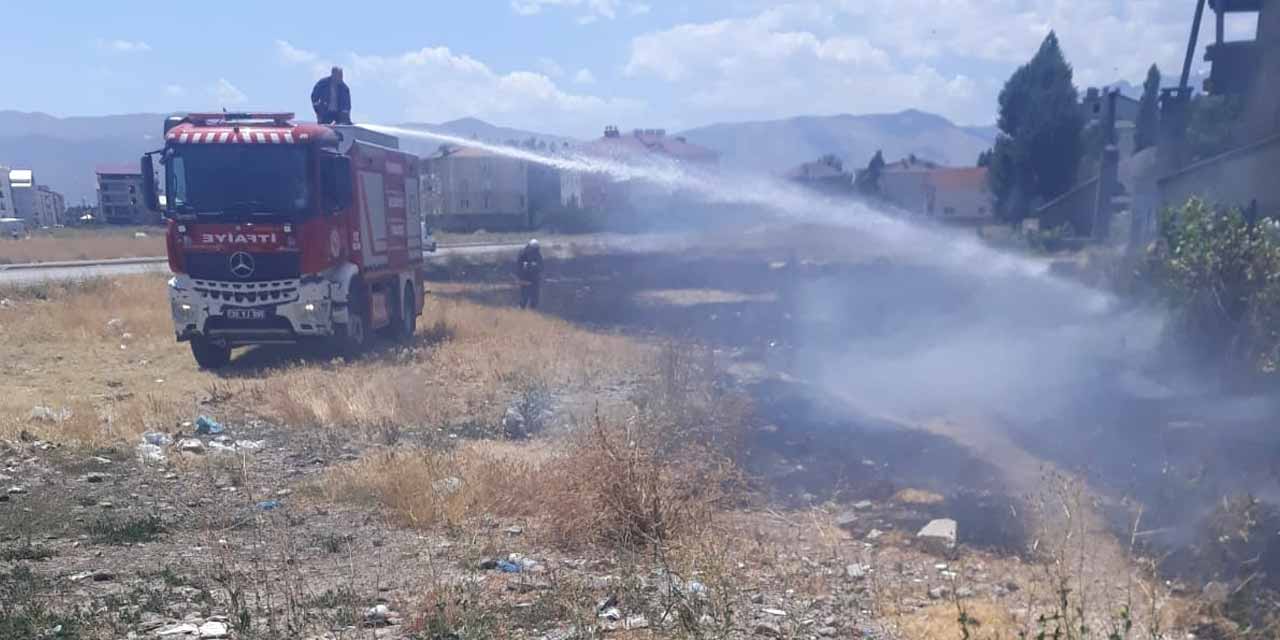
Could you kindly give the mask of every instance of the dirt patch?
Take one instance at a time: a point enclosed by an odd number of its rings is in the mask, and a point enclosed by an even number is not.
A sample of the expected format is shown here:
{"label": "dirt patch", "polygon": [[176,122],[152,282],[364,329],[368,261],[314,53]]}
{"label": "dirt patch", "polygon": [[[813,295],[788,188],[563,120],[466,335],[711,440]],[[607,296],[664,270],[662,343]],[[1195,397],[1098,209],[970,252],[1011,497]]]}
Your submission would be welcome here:
{"label": "dirt patch", "polygon": [[[36,373],[0,404],[0,473],[21,488],[0,505],[20,518],[0,518],[0,572],[29,572],[36,596],[2,613],[30,628],[78,624],[86,637],[150,636],[183,625],[225,624],[239,637],[566,637],[587,629],[622,637],[905,637],[961,636],[965,610],[991,636],[1009,637],[1058,611],[1064,585],[1097,626],[1106,624],[1123,603],[1167,628],[1184,629],[1170,612],[1176,602],[1133,558],[1093,543],[1108,531],[1090,518],[1057,519],[1063,539],[1048,540],[1042,526],[1064,501],[1014,491],[1033,456],[1009,460],[1009,443],[974,443],[953,431],[863,414],[789,373],[797,341],[816,332],[825,338],[875,334],[877,313],[866,311],[843,323],[841,311],[860,301],[840,299],[829,317],[795,315],[792,283],[817,280],[869,282],[898,273],[881,263],[792,262],[784,251],[750,248],[724,254],[580,256],[550,262],[544,313],[515,311],[509,264],[440,265],[420,339],[408,348],[386,347],[352,364],[285,350],[247,350],[223,377],[198,372],[169,334],[160,280],[145,278],[25,297],[0,310],[0,325],[16,327],[23,343],[0,345],[0,361]],[[940,549],[915,533],[938,517],[957,520],[958,547]],[[164,460],[140,461],[136,446],[153,425],[176,442],[162,446]],[[228,428],[222,435],[196,434],[187,420],[208,413]],[[957,296],[942,282],[930,303],[944,309]],[[121,315],[118,325],[90,317],[104,311]],[[146,338],[120,349],[125,331]],[[36,604],[56,602],[50,618]],[[122,611],[93,618],[80,611]]]}

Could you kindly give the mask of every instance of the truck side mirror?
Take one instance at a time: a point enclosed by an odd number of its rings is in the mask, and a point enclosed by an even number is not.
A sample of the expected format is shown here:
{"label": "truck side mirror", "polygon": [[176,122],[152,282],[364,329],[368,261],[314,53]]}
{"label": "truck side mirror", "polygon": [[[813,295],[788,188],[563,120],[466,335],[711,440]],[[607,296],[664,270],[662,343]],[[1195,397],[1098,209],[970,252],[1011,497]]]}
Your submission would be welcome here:
{"label": "truck side mirror", "polygon": [[154,167],[153,158],[151,154],[146,154],[142,156],[140,165],[143,184],[143,191],[144,203],[148,210],[155,211],[159,211],[160,207]]}
{"label": "truck side mirror", "polygon": [[353,201],[353,187],[350,158],[338,155],[329,155],[324,157],[322,164],[322,183],[324,190],[324,199],[325,207],[328,212],[336,212],[350,207]]}

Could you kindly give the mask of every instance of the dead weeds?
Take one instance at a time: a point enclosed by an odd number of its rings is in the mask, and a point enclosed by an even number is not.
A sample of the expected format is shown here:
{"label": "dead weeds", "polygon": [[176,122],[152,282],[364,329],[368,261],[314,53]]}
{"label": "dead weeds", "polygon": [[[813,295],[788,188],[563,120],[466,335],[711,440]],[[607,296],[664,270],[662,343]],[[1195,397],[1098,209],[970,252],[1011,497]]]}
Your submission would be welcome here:
{"label": "dead weeds", "polygon": [[429,305],[428,316],[435,319],[426,331],[426,341],[410,351],[332,367],[301,365],[276,372],[264,384],[265,403],[269,416],[291,426],[327,429],[379,429],[394,422],[410,427],[447,428],[479,420],[499,435],[501,416],[530,388],[552,389],[557,394],[570,395],[599,390],[600,384],[652,375],[652,349],[620,336],[591,333],[558,319],[512,309],[493,309],[462,301],[448,300]]}
{"label": "dead weeds", "polygon": [[487,520],[526,519],[536,523],[537,534],[558,545],[575,548],[597,543],[626,548],[661,546],[681,536],[697,533],[718,511],[743,499],[744,483],[733,456],[746,422],[745,401],[736,393],[719,388],[705,358],[687,358],[673,347],[664,351],[665,368],[635,396],[630,414],[607,417],[601,414],[556,439],[526,443],[468,441],[448,449],[385,450],[329,472],[316,488],[317,494],[329,500],[382,505],[395,521],[417,528],[456,527]]}
{"label": "dead weeds", "polygon": [[513,309],[494,309],[459,300],[429,300],[423,336],[410,349],[377,351],[355,362],[335,364],[324,358],[301,353],[295,363],[282,363],[255,352],[237,355],[246,360],[220,376],[197,369],[185,345],[174,341],[161,276],[140,276],[117,279],[45,284],[0,291],[7,303],[0,310],[0,372],[10,383],[0,401],[0,438],[17,439],[21,436],[88,447],[133,443],[146,431],[172,432],[204,412],[226,421],[261,417],[288,428],[347,442],[354,432],[386,445],[398,440],[402,431],[477,424],[496,435],[505,409],[532,387],[553,390],[556,395],[593,395],[602,388],[653,374],[653,349],[622,337],[593,333],[556,319]]}
{"label": "dead weeds", "polygon": [[[2,264],[165,256],[164,229],[157,227],[143,228],[65,229],[52,232],[38,232],[21,240],[0,239],[0,264]],[[134,237],[138,232],[145,233],[145,237]]]}

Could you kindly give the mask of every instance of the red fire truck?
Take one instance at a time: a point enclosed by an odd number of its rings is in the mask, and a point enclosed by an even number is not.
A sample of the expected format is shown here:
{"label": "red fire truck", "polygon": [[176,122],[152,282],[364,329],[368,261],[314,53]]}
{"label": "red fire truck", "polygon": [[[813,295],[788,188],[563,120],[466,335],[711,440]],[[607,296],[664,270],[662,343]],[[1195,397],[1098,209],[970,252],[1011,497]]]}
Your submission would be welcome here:
{"label": "red fire truck", "polygon": [[349,355],[363,349],[374,331],[384,330],[403,340],[411,337],[423,308],[424,229],[419,199],[419,158],[399,150],[397,138],[359,127],[293,123],[293,113],[195,113],[168,117],[164,124],[164,149],[143,156],[144,197],[159,210],[156,167],[163,165],[168,263],[173,274],[168,289],[177,340],[189,342],[197,364],[210,370],[227,365],[234,347],[328,339]]}

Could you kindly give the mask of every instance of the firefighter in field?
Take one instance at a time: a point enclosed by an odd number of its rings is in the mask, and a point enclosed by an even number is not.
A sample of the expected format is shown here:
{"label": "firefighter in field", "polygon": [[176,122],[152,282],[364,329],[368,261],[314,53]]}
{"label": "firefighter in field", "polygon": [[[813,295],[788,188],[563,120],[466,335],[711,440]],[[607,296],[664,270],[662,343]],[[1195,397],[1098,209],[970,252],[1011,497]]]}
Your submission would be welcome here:
{"label": "firefighter in field", "polygon": [[317,117],[317,122],[321,124],[351,124],[350,116],[351,102],[350,90],[343,80],[343,70],[336,66],[331,69],[331,74],[316,83],[311,94],[311,101]]}
{"label": "firefighter in field", "polygon": [[520,283],[520,308],[536,309],[539,303],[541,282],[543,273],[543,258],[538,241],[532,238],[518,255],[516,265],[516,276]]}

